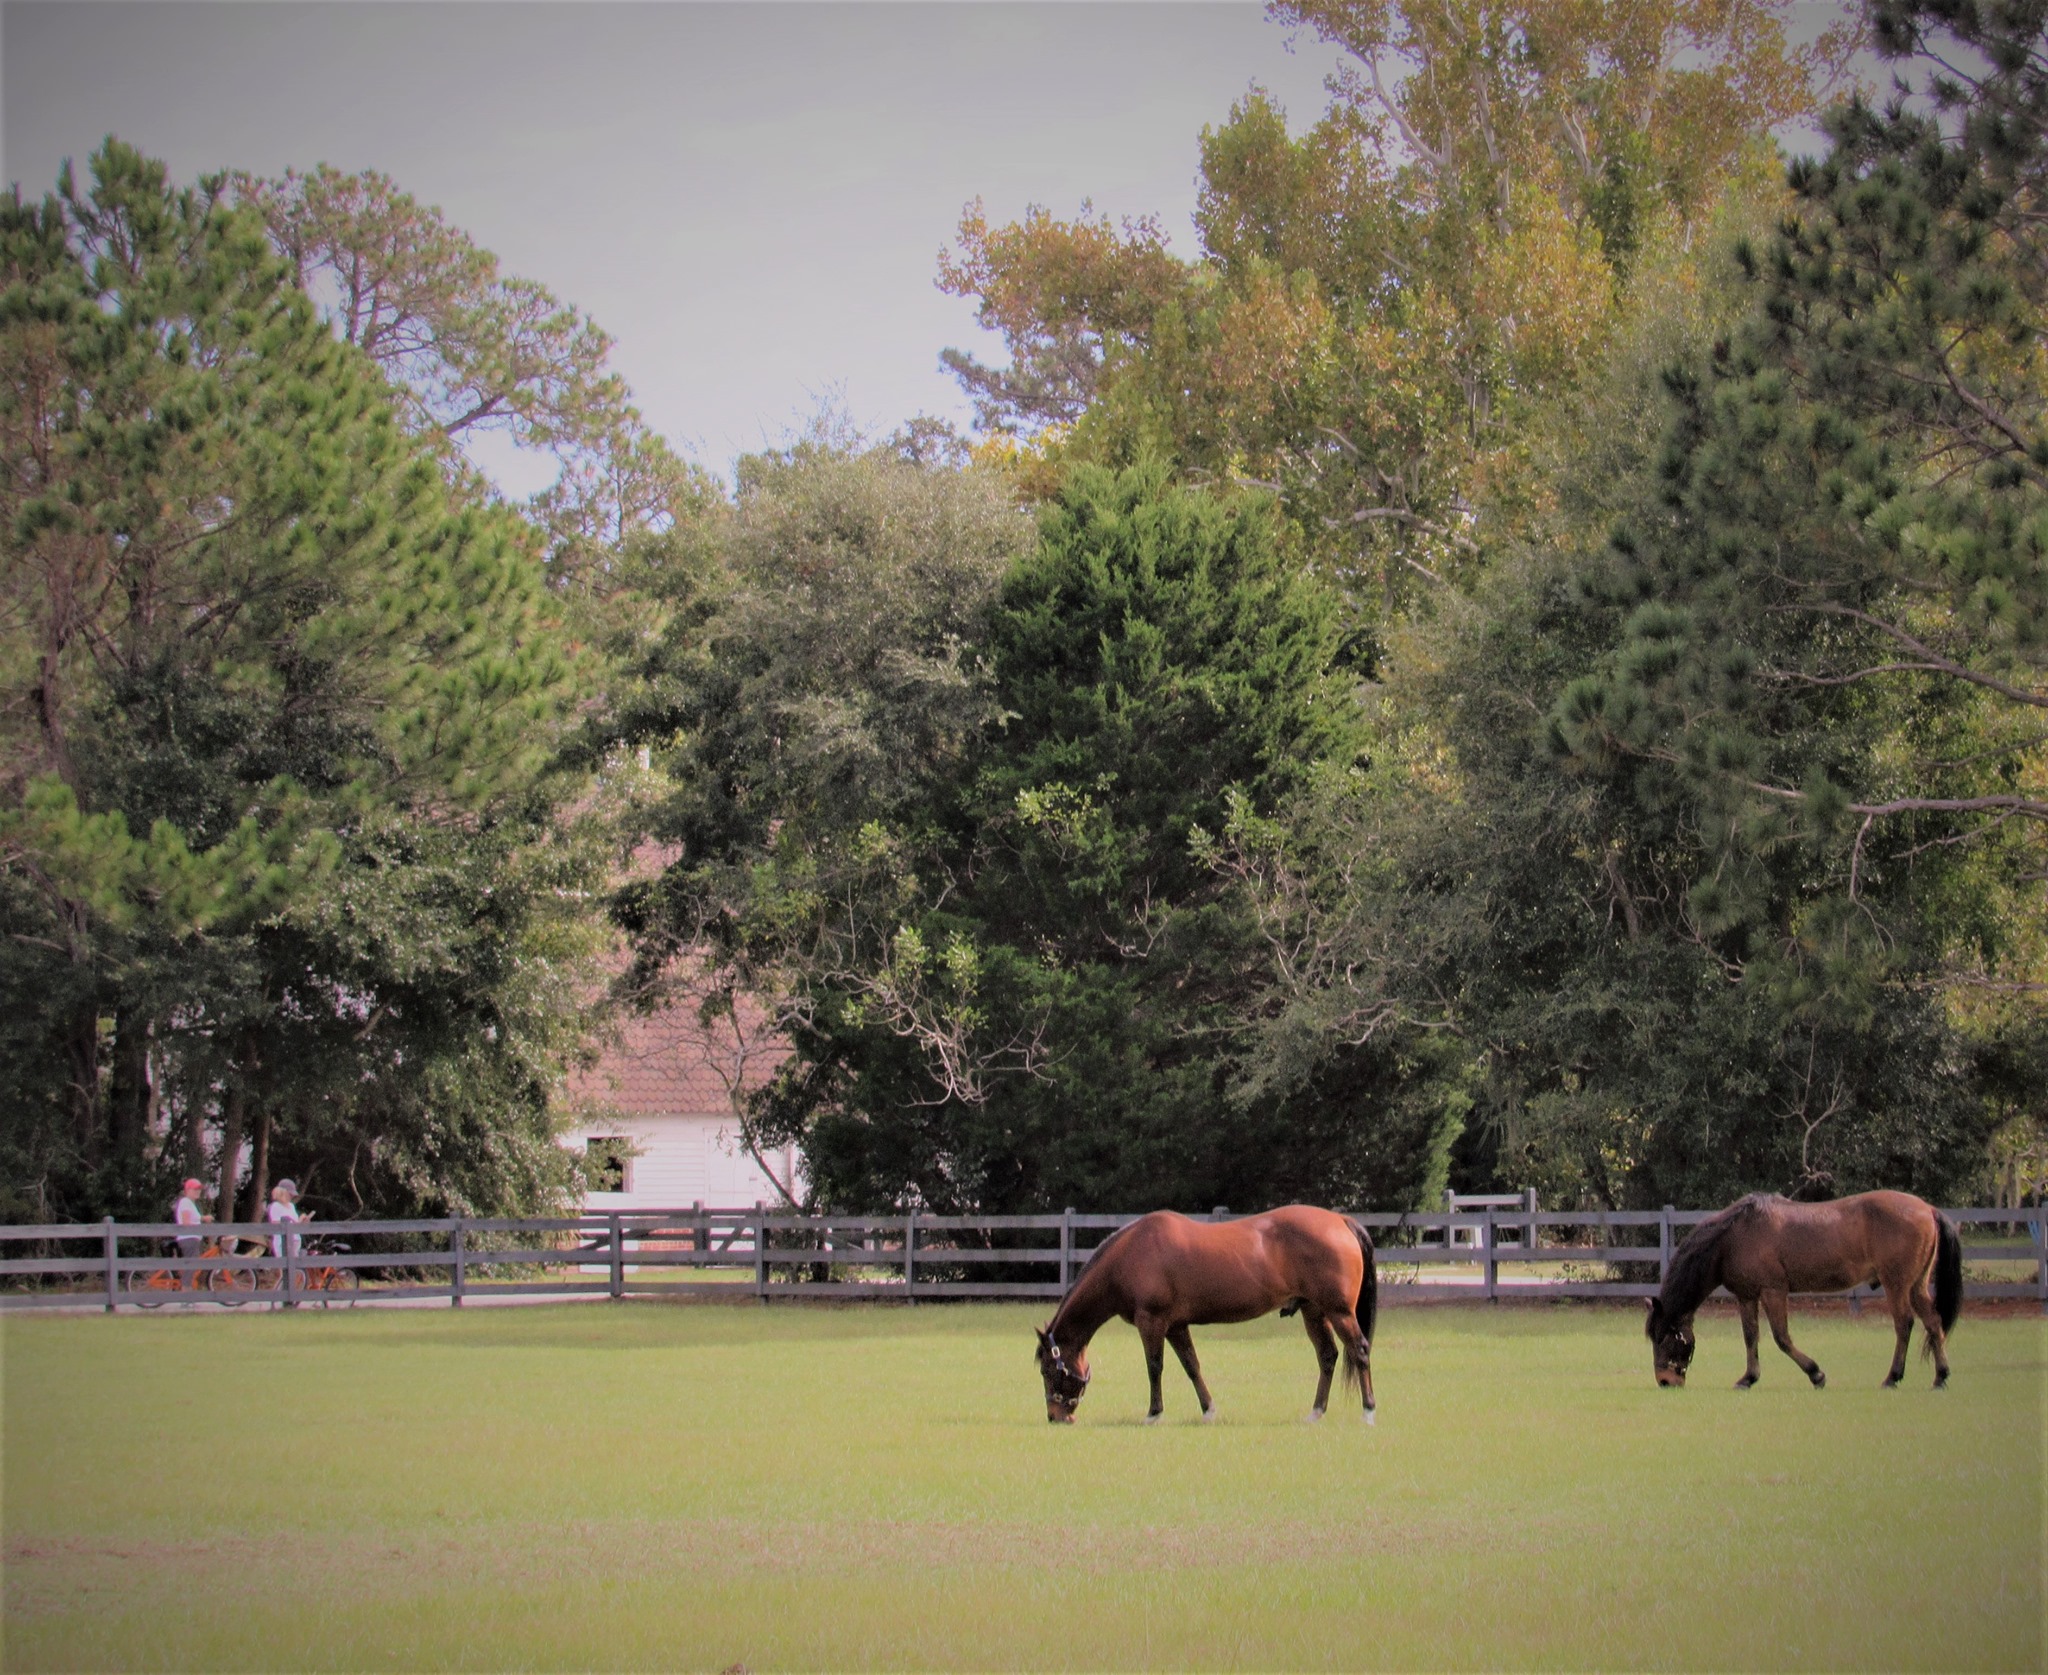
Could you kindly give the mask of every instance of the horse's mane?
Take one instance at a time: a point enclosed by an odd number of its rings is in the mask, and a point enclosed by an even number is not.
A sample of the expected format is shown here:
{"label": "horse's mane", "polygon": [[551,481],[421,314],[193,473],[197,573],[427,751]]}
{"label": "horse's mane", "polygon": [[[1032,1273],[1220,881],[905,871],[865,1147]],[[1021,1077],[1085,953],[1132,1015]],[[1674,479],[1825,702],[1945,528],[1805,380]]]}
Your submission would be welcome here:
{"label": "horse's mane", "polygon": [[1680,1320],[1693,1313],[1719,1282],[1721,1247],[1729,1234],[1772,1196],[1768,1194],[1751,1194],[1698,1224],[1675,1249],[1658,1296],[1659,1309],[1666,1319]]}
{"label": "horse's mane", "polygon": [[1116,1244],[1136,1223],[1130,1222],[1113,1230],[1094,1248],[1062,1298],[1045,1330],[1049,1332],[1056,1327],[1068,1304],[1081,1294],[1083,1283],[1102,1260],[1112,1245]]}

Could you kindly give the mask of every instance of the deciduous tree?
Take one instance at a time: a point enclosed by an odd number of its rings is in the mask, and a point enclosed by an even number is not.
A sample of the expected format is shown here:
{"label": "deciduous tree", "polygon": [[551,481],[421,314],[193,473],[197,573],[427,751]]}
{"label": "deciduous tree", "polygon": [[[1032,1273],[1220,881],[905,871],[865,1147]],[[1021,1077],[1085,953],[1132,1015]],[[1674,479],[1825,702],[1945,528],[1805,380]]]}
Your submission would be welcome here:
{"label": "deciduous tree", "polygon": [[322,165],[272,179],[236,175],[235,196],[260,211],[274,243],[340,338],[376,362],[400,393],[408,429],[438,446],[456,475],[481,480],[463,450],[481,435],[495,432],[528,451],[552,457],[558,475],[524,507],[546,538],[550,577],[560,586],[605,595],[619,587],[619,549],[637,535],[660,533],[716,495],[706,477],[680,460],[646,424],[610,359],[613,341],[595,322],[536,281],[503,273],[497,257],[379,172],[348,174]]}
{"label": "deciduous tree", "polygon": [[1471,574],[1492,524],[1511,535],[1529,510],[1530,444],[1552,402],[1593,365],[1647,248],[1689,241],[1732,177],[1761,167],[1771,126],[1815,111],[1854,37],[1838,28],[1806,48],[1787,43],[1782,5],[1762,3],[1397,6],[1374,0],[1274,5],[1276,19],[1318,33],[1349,54],[1326,115],[1297,139],[1272,99],[1255,88],[1203,142],[1199,257],[1175,264],[1153,223],[1056,222],[1041,211],[994,231],[975,208],[962,221],[958,256],[942,262],[940,285],[981,299],[983,322],[1003,331],[1013,352],[1008,374],[954,360],[992,423],[1026,431],[1058,420],[1038,449],[1114,462],[1148,446],[1199,478],[1261,482],[1279,494],[1306,550],[1356,579],[1363,614],[1398,613],[1409,596]]}

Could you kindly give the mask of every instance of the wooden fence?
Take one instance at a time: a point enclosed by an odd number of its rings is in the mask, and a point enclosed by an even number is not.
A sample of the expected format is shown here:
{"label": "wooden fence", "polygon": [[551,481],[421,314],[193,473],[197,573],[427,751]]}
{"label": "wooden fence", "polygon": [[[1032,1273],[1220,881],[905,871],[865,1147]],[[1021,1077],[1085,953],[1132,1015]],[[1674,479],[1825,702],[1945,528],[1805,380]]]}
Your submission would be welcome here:
{"label": "wooden fence", "polygon": [[[303,1248],[272,1254],[273,1226],[205,1224],[207,1242],[231,1241],[228,1254],[179,1257],[173,1239],[194,1230],[167,1223],[0,1226],[0,1310],[200,1304],[464,1301],[499,1296],[722,1296],[925,1299],[1059,1297],[1102,1238],[1135,1216],[1074,1211],[1034,1216],[807,1216],[697,1205],[683,1210],[594,1212],[566,1218],[363,1221],[299,1224]],[[1378,1245],[1381,1301],[1653,1296],[1676,1243],[1711,1211],[1586,1212],[1488,1208],[1471,1213],[1358,1214]],[[1951,1209],[1968,1239],[2002,1230],[2000,1243],[1965,1243],[1966,1297],[2031,1299],[2048,1312],[2048,1212],[2038,1207]]]}

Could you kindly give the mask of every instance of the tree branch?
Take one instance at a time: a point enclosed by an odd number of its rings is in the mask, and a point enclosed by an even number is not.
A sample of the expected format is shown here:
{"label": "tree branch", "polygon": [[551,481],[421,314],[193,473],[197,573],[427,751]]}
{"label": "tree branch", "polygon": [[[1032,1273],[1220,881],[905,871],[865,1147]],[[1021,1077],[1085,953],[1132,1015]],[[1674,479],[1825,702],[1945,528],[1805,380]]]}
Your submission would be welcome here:
{"label": "tree branch", "polygon": [[1449,153],[1432,147],[1422,140],[1383,85],[1376,54],[1366,55],[1366,62],[1376,99],[1395,123],[1406,145],[1436,173],[1444,173],[1449,167]]}
{"label": "tree branch", "polygon": [[[1924,661],[1917,664],[1883,665],[1861,673],[1872,674],[1892,669],[1918,668],[1943,674],[1997,692],[2017,702],[2048,709],[2048,693],[2034,691],[2005,682],[1941,655],[1898,625],[1852,607],[1831,602],[1774,607],[1776,611],[1824,614],[1855,620],[1886,635]],[[1838,684],[1823,677],[1806,677],[1815,684]],[[1842,678],[1857,679],[1861,675]]]}

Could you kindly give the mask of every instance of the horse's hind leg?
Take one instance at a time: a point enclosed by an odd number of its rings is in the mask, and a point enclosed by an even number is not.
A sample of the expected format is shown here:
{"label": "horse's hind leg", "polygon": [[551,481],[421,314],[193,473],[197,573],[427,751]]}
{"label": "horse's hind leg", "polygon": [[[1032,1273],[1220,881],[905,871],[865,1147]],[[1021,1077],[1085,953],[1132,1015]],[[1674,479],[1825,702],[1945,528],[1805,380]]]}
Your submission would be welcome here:
{"label": "horse's hind leg", "polygon": [[1738,1299],[1742,1327],[1745,1343],[1747,1362],[1745,1374],[1736,1382],[1736,1389],[1746,1390],[1752,1387],[1760,1378],[1759,1355],[1759,1315],[1757,1298],[1753,1297]]}
{"label": "horse's hind leg", "polygon": [[1347,1311],[1330,1317],[1330,1323],[1342,1342],[1346,1357],[1346,1377],[1356,1376],[1361,1386],[1364,1417],[1371,1421],[1375,1407],[1369,1355],[1370,1349],[1363,1336],[1362,1330],[1354,1314]]}
{"label": "horse's hind leg", "polygon": [[1787,1313],[1788,1293],[1782,1290],[1768,1290],[1762,1293],[1762,1304],[1770,1323],[1776,1345],[1802,1369],[1816,1389],[1825,1386],[1825,1375],[1816,1363],[1793,1344],[1789,1332]]}
{"label": "horse's hind leg", "polygon": [[1187,1324],[1178,1324],[1168,1331],[1167,1340],[1173,1347],[1196,1392],[1204,1417],[1209,1418],[1214,1411],[1210,1392],[1203,1378]]}
{"label": "horse's hind leg", "polygon": [[[1927,1281],[1924,1275],[1912,1288],[1910,1295],[1911,1308],[1921,1321],[1925,1331],[1927,1345],[1935,1360],[1934,1389],[1944,1388],[1949,1375],[1949,1366],[1945,1348],[1945,1334]],[[1903,1373],[1903,1337],[1901,1343],[1901,1363],[1896,1372]]]}
{"label": "horse's hind leg", "polygon": [[1338,1344],[1328,1321],[1319,1311],[1303,1306],[1301,1317],[1319,1364],[1319,1381],[1309,1420],[1320,1420],[1326,1412],[1332,1381],[1339,1359]]}

